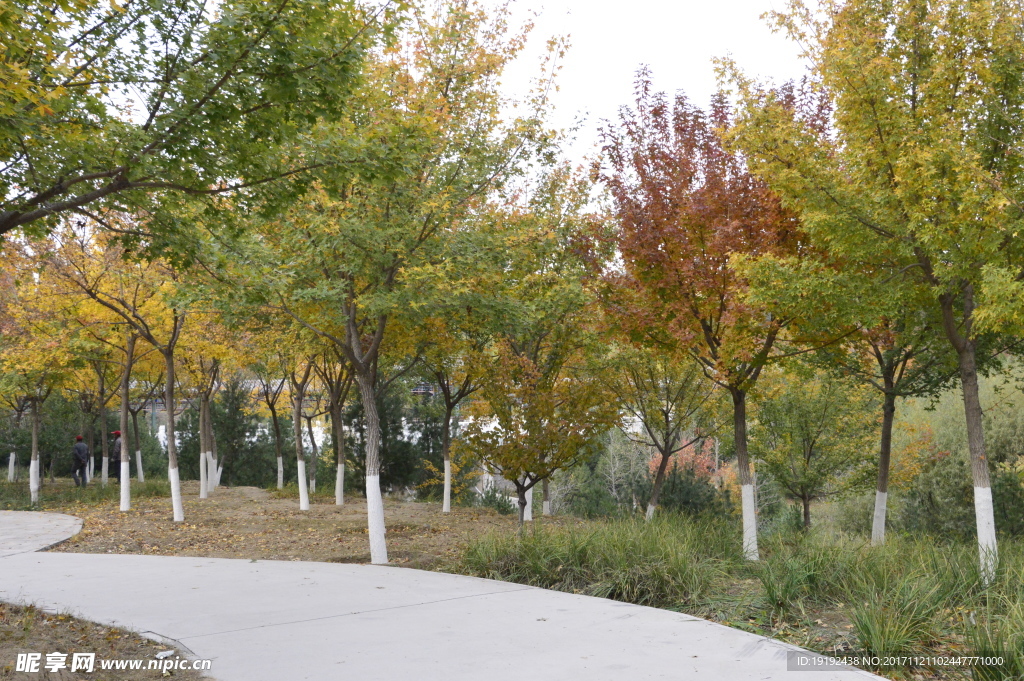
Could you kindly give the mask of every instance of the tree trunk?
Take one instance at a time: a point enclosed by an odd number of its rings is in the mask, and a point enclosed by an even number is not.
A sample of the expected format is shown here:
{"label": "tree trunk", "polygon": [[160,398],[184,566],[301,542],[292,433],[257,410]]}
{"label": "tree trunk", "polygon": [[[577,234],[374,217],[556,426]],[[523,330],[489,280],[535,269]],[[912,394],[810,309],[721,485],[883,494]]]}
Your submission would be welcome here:
{"label": "tree trunk", "polygon": [[210,486],[210,492],[213,493],[220,484],[223,470],[223,460],[219,459],[217,441],[213,427],[212,410],[208,414],[209,439],[210,443],[210,468],[208,475]]}
{"label": "tree trunk", "polygon": [[979,548],[979,557],[983,581],[988,585],[994,580],[998,563],[998,551],[988,462],[985,450],[983,423],[983,413],[980,401],[975,355],[974,341],[969,341],[967,350],[961,354],[959,360],[968,435],[968,444],[971,457],[971,468],[974,486],[976,519]]}
{"label": "tree trunk", "polygon": [[884,395],[883,410],[883,416],[881,436],[878,477],[873,518],[871,541],[873,545],[884,545],[887,509],[887,494],[891,452],[891,439],[895,408],[895,395],[887,391]]}
{"label": "tree trunk", "polygon": [[311,444],[311,451],[312,455],[308,472],[310,484],[310,494],[316,493],[316,477],[318,464],[319,452],[314,436],[314,431],[312,427],[311,418],[307,418],[306,421]]}
{"label": "tree trunk", "polygon": [[128,445],[128,422],[130,402],[130,380],[134,356],[136,337],[130,333],[127,340],[125,367],[122,375],[120,388],[121,396],[121,403],[119,424],[120,436],[120,451],[121,457],[118,463],[120,467],[120,511],[125,512],[131,509],[130,476],[130,449]]}
{"label": "tree trunk", "polygon": [[368,531],[370,544],[371,564],[387,564],[388,560],[383,504],[379,478],[381,465],[380,458],[380,424],[376,401],[376,392],[371,368],[363,371],[356,367],[358,385],[364,412],[366,439],[365,445],[366,495],[368,518]]}
{"label": "tree trunk", "polygon": [[277,459],[277,488],[282,489],[284,485],[283,445],[279,419],[275,406],[268,404],[271,414],[275,440],[275,447]]}
{"label": "tree trunk", "polygon": [[207,412],[205,405],[207,398],[205,394],[201,394],[199,408],[199,474],[200,478],[199,493],[199,498],[204,499],[208,498],[208,478],[209,474],[208,465],[208,433],[206,421],[207,417]]}
{"label": "tree trunk", "polygon": [[95,458],[95,434],[94,419],[90,418],[87,423],[85,436],[88,444],[89,452],[89,456],[87,468],[87,485],[94,478]]}
{"label": "tree trunk", "polygon": [[982,407],[980,401],[976,359],[976,344],[972,336],[973,313],[974,307],[972,286],[964,287],[963,314],[963,333],[959,331],[955,322],[952,296],[943,293],[939,298],[943,316],[943,324],[947,337],[957,354],[961,381],[973,481],[980,570],[983,582],[988,585],[995,579],[998,562],[998,551],[988,463],[985,448]]}
{"label": "tree trunk", "polygon": [[533,491],[534,487],[532,486],[526,490],[525,495],[526,505],[523,511],[523,520],[526,522],[532,522],[533,518],[533,505],[532,507]]}
{"label": "tree trunk", "polygon": [[9,457],[8,482],[15,482],[16,460],[16,456],[15,452],[10,452]]}
{"label": "tree trunk", "polygon": [[141,484],[145,481],[142,458],[141,447],[141,439],[138,422],[138,411],[131,412],[133,426],[134,440],[134,449],[136,457],[137,475],[138,480]]}
{"label": "tree trunk", "polygon": [[741,487],[741,500],[743,524],[743,551],[746,559],[754,561],[759,560],[757,533],[756,508],[753,480],[750,469],[747,446],[746,411],[746,391],[735,388],[730,388],[734,407],[734,435],[738,476]]}
{"label": "tree trunk", "polygon": [[205,419],[207,439],[207,489],[208,493],[214,492],[219,483],[219,477],[220,467],[218,461],[216,440],[212,418],[211,400],[208,396],[205,403]]}
{"label": "tree trunk", "polygon": [[656,509],[667,469],[667,466],[672,456],[668,450],[661,452],[661,459],[652,488],[651,495],[647,506],[646,515],[647,520],[652,519]]}
{"label": "tree trunk", "polygon": [[810,510],[811,498],[802,498],[803,514],[803,526],[805,529],[809,529],[811,525],[811,517]]}
{"label": "tree trunk", "polygon": [[450,513],[451,507],[451,497],[452,485],[451,470],[450,447],[450,440],[452,408],[446,405],[445,418],[442,433],[442,445],[444,472],[442,513]]}
{"label": "tree trunk", "polygon": [[163,351],[166,371],[165,398],[166,426],[165,431],[167,440],[168,474],[172,498],[173,520],[177,522],[184,522],[184,511],[182,502],[179,469],[176,448],[174,415],[175,411],[174,392],[175,373],[173,349]]}
{"label": "tree trunk", "polygon": [[519,512],[518,515],[520,530],[523,528],[526,520],[526,511],[528,503],[527,494],[525,487],[517,485],[518,507]]}
{"label": "tree trunk", "polygon": [[31,448],[30,471],[30,490],[31,502],[33,506],[38,505],[39,501],[40,477],[38,440],[39,440],[39,407],[37,399],[32,398],[30,406],[31,414]]}
{"label": "tree trunk", "polygon": [[344,433],[344,426],[342,420],[342,410],[341,405],[332,405],[331,418],[334,433],[333,437],[335,445],[336,461],[336,472],[335,495],[336,505],[340,506],[344,504],[344,480],[345,476]]}
{"label": "tree trunk", "polygon": [[543,502],[542,512],[544,516],[551,516],[551,506],[549,490],[549,481],[546,477],[542,482]]}
{"label": "tree trunk", "polygon": [[108,481],[109,465],[109,457],[106,416],[106,408],[105,404],[101,404],[99,409],[100,413],[100,431],[102,464],[101,467],[101,485],[106,486]]}
{"label": "tree trunk", "polygon": [[302,412],[301,407],[304,394],[304,386],[295,385],[295,393],[292,397],[293,401],[293,423],[297,462],[297,473],[300,502],[300,510],[305,511],[309,510],[310,504],[307,483],[302,431]]}

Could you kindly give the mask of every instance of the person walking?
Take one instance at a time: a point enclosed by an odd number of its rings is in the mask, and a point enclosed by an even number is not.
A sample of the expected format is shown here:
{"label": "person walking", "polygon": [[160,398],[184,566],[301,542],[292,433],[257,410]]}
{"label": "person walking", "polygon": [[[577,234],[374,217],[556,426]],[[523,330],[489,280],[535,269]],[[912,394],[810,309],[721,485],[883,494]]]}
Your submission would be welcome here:
{"label": "person walking", "polygon": [[113,442],[112,449],[113,476],[120,484],[121,474],[121,459],[122,439],[120,430],[116,430],[111,433],[115,438]]}
{"label": "person walking", "polygon": [[86,486],[88,480],[87,473],[87,468],[90,457],[89,449],[83,440],[83,436],[78,435],[72,452],[73,458],[73,476],[76,486],[82,487]]}

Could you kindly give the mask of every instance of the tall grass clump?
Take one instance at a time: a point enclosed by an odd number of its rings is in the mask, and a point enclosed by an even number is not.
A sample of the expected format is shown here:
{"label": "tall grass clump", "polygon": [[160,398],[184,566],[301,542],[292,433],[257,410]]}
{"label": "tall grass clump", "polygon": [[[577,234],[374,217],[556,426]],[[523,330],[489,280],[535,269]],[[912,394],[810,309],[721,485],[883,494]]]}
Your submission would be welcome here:
{"label": "tall grass clump", "polygon": [[788,535],[778,534],[770,536],[764,543],[764,560],[747,566],[761,584],[764,604],[773,617],[784,617],[807,602],[827,604],[842,600],[846,595],[846,589],[851,573],[856,570],[859,560],[854,542],[840,538],[829,537],[816,533],[799,532]]}
{"label": "tall grass clump", "polygon": [[637,519],[601,522],[584,529],[576,527],[533,527],[516,534],[493,534],[471,545],[463,558],[461,570],[468,574],[574,593],[597,596],[654,607],[673,608],[696,603],[706,595],[716,577],[731,563],[739,560],[736,537],[717,523],[665,515],[647,522]]}

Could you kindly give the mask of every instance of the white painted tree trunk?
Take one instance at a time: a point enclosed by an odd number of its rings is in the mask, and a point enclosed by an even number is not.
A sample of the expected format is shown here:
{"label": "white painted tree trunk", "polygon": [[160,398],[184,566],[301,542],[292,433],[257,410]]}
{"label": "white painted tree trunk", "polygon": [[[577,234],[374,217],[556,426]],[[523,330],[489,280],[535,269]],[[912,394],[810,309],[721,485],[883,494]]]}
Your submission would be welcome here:
{"label": "white painted tree trunk", "polygon": [[181,494],[179,471],[178,467],[169,467],[168,474],[171,490],[172,498],[173,520],[176,522],[184,522],[184,512]]}
{"label": "white painted tree trunk", "polygon": [[372,378],[364,373],[356,377],[364,410],[365,425],[366,497],[369,541],[372,564],[388,564],[388,558],[383,503],[380,487],[380,421],[376,403],[375,385]]}
{"label": "white painted tree trunk", "polygon": [[214,486],[215,488],[220,486],[223,469],[223,464],[217,466],[216,474],[215,479]]}
{"label": "white painted tree trunk", "polygon": [[754,561],[759,560],[757,538],[756,505],[753,484],[746,484],[741,487],[743,530],[743,549],[745,558]]}
{"label": "white painted tree trunk", "polygon": [[94,457],[90,455],[86,472],[86,482],[87,484],[92,481],[94,470]]}
{"label": "white painted tree trunk", "polygon": [[12,451],[9,456],[8,482],[15,482],[16,458],[16,454]]}
{"label": "white painted tree trunk", "polygon": [[284,472],[283,457],[278,455],[277,460],[277,488],[282,489],[284,485]]}
{"label": "white painted tree trunk", "polygon": [[366,480],[366,490],[368,517],[368,524],[371,554],[371,564],[384,564],[388,562],[385,536],[386,530],[384,520],[382,495],[380,490],[379,475],[367,475]]}
{"label": "white painted tree trunk", "polygon": [[208,485],[207,481],[208,471],[208,461],[206,452],[201,452],[199,464],[200,464],[200,483],[199,498],[204,499],[208,498]]}
{"label": "white painted tree trunk", "polygon": [[123,458],[120,462],[120,511],[124,512],[129,511],[131,507],[130,478],[130,466],[129,462]]}
{"label": "white painted tree trunk", "polygon": [[305,461],[301,458],[297,460],[297,473],[299,489],[299,496],[300,510],[305,511],[310,510],[309,494],[307,484]]}
{"label": "white painted tree trunk", "polygon": [[207,474],[208,492],[212,493],[215,491],[217,484],[217,477],[218,463],[216,458],[212,451],[208,451],[207,454],[208,459],[207,464]]}
{"label": "white painted tree trunk", "polygon": [[654,504],[649,503],[646,508],[645,519],[649,521],[653,518],[656,508]]}
{"label": "white painted tree trunk", "polygon": [[884,543],[885,539],[885,531],[887,508],[887,492],[876,491],[872,528],[871,541],[872,545],[880,545]]}
{"label": "white painted tree trunk", "polygon": [[30,487],[31,503],[34,505],[38,504],[39,500],[40,479],[39,462],[38,458],[33,457],[30,462]]}
{"label": "white painted tree trunk", "polygon": [[524,511],[524,522],[530,522],[533,520],[532,511],[533,487],[532,487],[526,491],[525,495],[526,501],[526,505]]}
{"label": "white painted tree trunk", "polygon": [[551,504],[550,500],[544,500],[543,503],[543,516],[551,516]]}
{"label": "white painted tree trunk", "polygon": [[176,440],[174,416],[175,410],[174,388],[175,384],[175,370],[173,352],[173,347],[164,351],[165,367],[164,401],[166,418],[165,427],[167,453],[168,461],[168,476],[172,497],[173,522],[184,522],[184,512],[181,494],[180,480],[176,447]]}
{"label": "white painted tree trunk", "polygon": [[141,450],[136,450],[137,479],[141,483],[145,482],[142,461],[142,457]]}
{"label": "white painted tree trunk", "polygon": [[543,495],[542,508],[542,514],[545,516],[551,516],[550,490],[549,481],[546,477],[542,483],[542,491]]}
{"label": "white painted tree trunk", "polygon": [[981,572],[983,583],[987,585],[992,583],[995,579],[998,559],[998,552],[991,487],[976,487],[974,489],[974,496],[978,537]]}
{"label": "white painted tree trunk", "polygon": [[443,502],[442,513],[449,513],[451,509],[451,460],[444,460],[444,477]]}
{"label": "white painted tree trunk", "polygon": [[106,454],[102,457],[101,474],[101,482],[104,487],[108,483],[109,468],[109,458]]}
{"label": "white painted tree trunk", "polygon": [[345,468],[344,464],[340,464],[337,471],[335,489],[335,498],[337,506],[342,506],[344,503],[344,484]]}

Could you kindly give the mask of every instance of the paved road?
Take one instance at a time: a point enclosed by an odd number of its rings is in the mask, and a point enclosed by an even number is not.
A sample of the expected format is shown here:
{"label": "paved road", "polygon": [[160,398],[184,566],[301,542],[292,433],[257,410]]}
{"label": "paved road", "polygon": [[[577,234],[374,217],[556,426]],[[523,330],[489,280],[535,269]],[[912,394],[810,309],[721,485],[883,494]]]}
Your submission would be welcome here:
{"label": "paved road", "polygon": [[678,613],[488,580],[400,568],[307,562],[257,561],[154,556],[13,552],[7,545],[8,527],[13,521],[21,526],[17,547],[25,547],[25,524],[40,523],[39,547],[52,545],[53,518],[0,516],[0,592],[0,600],[36,605],[127,628],[161,640],[176,642],[196,657],[213,659],[212,676],[223,681],[289,681],[302,679],[520,681],[524,678],[547,680],[627,681],[646,679],[849,681],[880,678],[858,670],[787,672],[787,652],[798,648]]}

